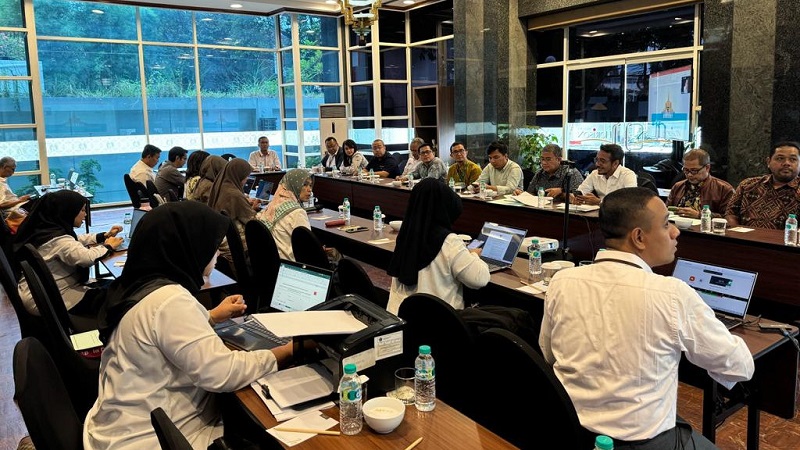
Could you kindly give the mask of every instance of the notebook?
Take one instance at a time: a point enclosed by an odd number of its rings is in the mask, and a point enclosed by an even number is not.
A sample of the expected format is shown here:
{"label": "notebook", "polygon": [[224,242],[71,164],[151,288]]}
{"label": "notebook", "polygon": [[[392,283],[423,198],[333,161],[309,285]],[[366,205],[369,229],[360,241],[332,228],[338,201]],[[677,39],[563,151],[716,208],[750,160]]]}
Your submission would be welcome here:
{"label": "notebook", "polygon": [[[326,301],[329,295],[333,271],[287,260],[281,260],[274,290],[269,305],[263,307],[259,304],[256,309],[258,313],[267,312],[278,312],[305,311],[310,308]],[[261,349],[270,349],[288,343],[290,339],[280,338],[268,330],[254,318],[250,317],[241,323],[218,328],[216,332],[225,343],[237,348],[249,351]]]}
{"label": "notebook", "polygon": [[117,249],[117,251],[122,251],[128,249],[132,238],[138,225],[138,224],[147,211],[139,209],[134,209],[132,214],[132,218],[129,230],[126,237],[124,241]]}
{"label": "notebook", "polygon": [[719,319],[730,329],[742,324],[746,315],[757,278],[757,272],[747,271],[678,258],[675,265],[672,276],[682,280],[691,286],[711,308]]}
{"label": "notebook", "polygon": [[489,265],[490,272],[495,272],[506,268],[511,267],[523,240],[527,234],[527,230],[499,224],[491,222],[485,222],[479,236],[468,247],[473,248],[480,246],[482,247],[480,258]]}

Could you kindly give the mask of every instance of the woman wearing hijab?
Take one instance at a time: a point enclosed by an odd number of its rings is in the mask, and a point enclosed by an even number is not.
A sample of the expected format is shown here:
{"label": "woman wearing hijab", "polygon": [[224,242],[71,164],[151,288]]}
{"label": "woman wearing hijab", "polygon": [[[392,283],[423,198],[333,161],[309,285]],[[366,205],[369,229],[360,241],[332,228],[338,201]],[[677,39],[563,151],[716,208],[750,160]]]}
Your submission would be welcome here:
{"label": "woman wearing hijab", "polygon": [[218,175],[222,173],[227,162],[224,158],[215,155],[211,155],[204,160],[200,168],[199,177],[197,184],[191,193],[187,193],[187,199],[199,201],[206,204],[208,203],[210,191],[213,184]]}
{"label": "woman wearing hijab", "polygon": [[[252,170],[248,161],[240,158],[234,158],[227,163],[224,169],[214,182],[210,191],[208,205],[213,209],[220,212],[224,211],[232,221],[240,236],[246,255],[247,249],[244,231],[246,223],[254,218],[256,214],[256,209],[260,203],[257,199],[248,199],[243,191],[243,187]],[[221,256],[232,263],[230,251],[225,240],[220,248]]]}
{"label": "woman wearing hijab", "polygon": [[175,202],[159,206],[142,218],[132,242],[122,275],[109,286],[106,303],[100,313],[100,333],[105,345],[101,358],[98,398],[86,417],[83,435],[84,448],[88,450],[109,449],[159,449],[158,440],[150,421],[150,411],[161,406],[195,449],[205,449],[224,432],[213,393],[235,391],[272,372],[292,358],[292,343],[274,349],[245,352],[229,350],[213,330],[213,324],[244,312],[245,306],[240,295],[228,297],[212,311],[206,310],[195,298],[204,282],[203,275],[211,272],[217,249],[231,221],[199,202]]}
{"label": "woman wearing hijab", "polygon": [[298,227],[311,228],[306,211],[302,208],[301,203],[309,200],[312,190],[313,181],[308,171],[304,169],[292,169],[287,172],[280,182],[275,194],[265,210],[258,214],[258,219],[265,223],[272,234],[278,248],[279,255],[282,259],[295,260],[292,248],[291,237],[293,230]]}
{"label": "woman wearing hijab", "polygon": [[348,175],[356,175],[365,168],[368,162],[364,156],[357,149],[356,143],[352,139],[347,139],[342,144],[344,151],[344,158],[340,169],[343,174]]}
{"label": "woman wearing hijab", "polygon": [[400,304],[407,296],[417,293],[426,293],[436,296],[457,309],[464,309],[462,284],[475,289],[487,285],[490,278],[488,265],[479,258],[480,249],[468,250],[462,240],[450,228],[462,211],[462,200],[445,184],[435,179],[425,178],[412,190],[405,216],[397,240],[394,252],[387,273],[393,277],[387,309],[390,313],[397,314]]}
{"label": "woman wearing hijab", "polygon": [[186,197],[189,198],[189,196],[195,189],[200,179],[200,170],[204,161],[210,154],[202,150],[199,150],[192,152],[187,161],[187,168],[184,175],[186,180],[184,192]]}
{"label": "woman wearing hijab", "polygon": [[[115,237],[122,227],[114,225],[108,232],[93,234],[76,235],[74,228],[81,226],[86,216],[87,201],[83,196],[73,191],[62,190],[44,195],[30,212],[15,236],[14,250],[17,251],[27,244],[32,244],[41,255],[55,280],[67,309],[74,314],[90,317],[96,316],[99,305],[95,304],[97,291],[83,284],[89,279],[89,268],[98,260],[108,255],[122,243],[122,238]],[[19,284],[19,294],[27,311],[36,315],[40,314],[31,295],[27,281],[23,278]]]}

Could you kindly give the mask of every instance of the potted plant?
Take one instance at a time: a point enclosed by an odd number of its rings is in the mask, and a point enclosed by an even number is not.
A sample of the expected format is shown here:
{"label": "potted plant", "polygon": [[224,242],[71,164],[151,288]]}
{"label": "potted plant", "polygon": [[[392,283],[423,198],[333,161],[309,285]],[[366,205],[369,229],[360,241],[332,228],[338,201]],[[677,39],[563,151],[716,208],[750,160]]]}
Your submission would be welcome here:
{"label": "potted plant", "polygon": [[[512,155],[516,155],[515,160],[525,169],[530,169],[535,171],[539,165],[542,149],[547,145],[553,143],[557,143],[557,137],[543,132],[539,126],[530,125],[524,127],[516,128],[501,135],[501,140],[508,145]],[[514,146],[516,142],[516,153]],[[512,136],[516,138],[512,141]]]}

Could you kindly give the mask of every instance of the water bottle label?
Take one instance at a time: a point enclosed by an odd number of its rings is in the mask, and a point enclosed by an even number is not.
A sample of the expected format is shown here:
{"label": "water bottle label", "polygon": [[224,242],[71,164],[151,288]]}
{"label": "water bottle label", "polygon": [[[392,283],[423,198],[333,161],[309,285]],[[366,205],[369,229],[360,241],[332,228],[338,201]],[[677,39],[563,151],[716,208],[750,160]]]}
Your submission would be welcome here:
{"label": "water bottle label", "polygon": [[541,254],[539,250],[534,250],[533,253],[533,257],[536,258],[540,258],[541,256]]}
{"label": "water bottle label", "polygon": [[357,401],[361,399],[362,395],[360,387],[352,390],[352,388],[342,390],[341,395],[341,402],[352,402]]}

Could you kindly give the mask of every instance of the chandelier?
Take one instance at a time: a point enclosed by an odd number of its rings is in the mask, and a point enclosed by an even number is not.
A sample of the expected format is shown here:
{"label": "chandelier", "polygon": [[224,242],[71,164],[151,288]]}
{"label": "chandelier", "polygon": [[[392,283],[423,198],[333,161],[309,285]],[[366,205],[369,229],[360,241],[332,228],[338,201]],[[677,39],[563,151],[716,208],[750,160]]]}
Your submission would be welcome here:
{"label": "chandelier", "polygon": [[[341,9],[344,14],[345,25],[351,26],[352,30],[358,36],[358,45],[362,46],[366,45],[366,38],[369,34],[371,30],[371,26],[378,20],[378,9],[381,5],[381,0],[338,0],[340,4]],[[365,10],[354,14],[353,7],[369,7],[369,10]]]}

